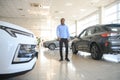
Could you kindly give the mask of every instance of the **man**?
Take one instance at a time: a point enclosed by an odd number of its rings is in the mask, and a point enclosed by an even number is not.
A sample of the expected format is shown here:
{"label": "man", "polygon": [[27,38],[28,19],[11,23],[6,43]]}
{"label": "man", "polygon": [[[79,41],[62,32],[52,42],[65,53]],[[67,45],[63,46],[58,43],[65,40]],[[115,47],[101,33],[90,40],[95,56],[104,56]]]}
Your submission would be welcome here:
{"label": "man", "polygon": [[62,55],[63,42],[65,45],[65,49],[66,47],[65,53],[66,51],[65,59],[66,61],[70,61],[68,57],[68,42],[70,37],[68,27],[69,26],[65,25],[65,19],[63,18],[61,18],[61,23],[62,24],[58,25],[57,30],[57,36],[59,41],[60,49],[60,60],[58,61],[63,61],[63,53]]}

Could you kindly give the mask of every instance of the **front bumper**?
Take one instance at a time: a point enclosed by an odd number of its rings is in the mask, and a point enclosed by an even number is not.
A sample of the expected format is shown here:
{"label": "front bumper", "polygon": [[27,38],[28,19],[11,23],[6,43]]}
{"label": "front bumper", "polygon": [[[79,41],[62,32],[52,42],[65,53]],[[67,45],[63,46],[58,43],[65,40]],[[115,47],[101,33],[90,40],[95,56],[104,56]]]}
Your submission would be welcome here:
{"label": "front bumper", "polygon": [[[35,64],[37,60],[38,56],[38,52],[34,51],[36,50],[30,50],[32,49],[28,50],[28,48],[31,48],[29,47],[28,46],[31,46],[29,45],[28,44],[27,48],[25,48],[26,44],[24,47],[24,50],[23,48],[23,44],[20,45],[19,44],[15,52],[14,56],[11,56],[9,55],[8,58],[12,58],[12,60],[8,59],[3,58],[5,59],[4,60],[1,64],[0,74],[10,74],[17,73],[29,70],[31,70]],[[7,53],[9,54],[11,53]],[[26,51],[27,50],[27,53]],[[8,60],[10,61],[7,61]]]}
{"label": "front bumper", "polygon": [[107,46],[109,47],[104,47],[102,51],[103,51],[104,54],[120,54],[120,46]]}
{"label": "front bumper", "polygon": [[1,71],[0,69],[0,74],[3,74],[1,75],[6,74],[10,74],[17,73],[29,70],[31,70],[35,64],[37,59],[35,56],[32,60],[26,63],[14,64],[12,64],[8,66],[2,67]]}

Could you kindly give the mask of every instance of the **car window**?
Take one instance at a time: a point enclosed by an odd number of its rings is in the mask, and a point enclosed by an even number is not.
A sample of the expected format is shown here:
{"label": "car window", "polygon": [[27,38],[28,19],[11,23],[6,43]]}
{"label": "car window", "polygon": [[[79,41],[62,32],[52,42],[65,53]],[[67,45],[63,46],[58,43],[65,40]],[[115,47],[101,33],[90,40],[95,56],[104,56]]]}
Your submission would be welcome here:
{"label": "car window", "polygon": [[87,34],[88,36],[92,35],[93,32],[92,29],[88,29]]}
{"label": "car window", "polygon": [[120,27],[116,27],[112,26],[108,27],[109,26],[105,27],[107,30],[108,31],[112,31],[116,32],[120,31]]}
{"label": "car window", "polygon": [[93,32],[89,29],[87,32],[87,36],[91,35],[92,33]]}
{"label": "car window", "polygon": [[87,36],[89,36],[95,33],[95,28],[89,28],[87,31]]}
{"label": "car window", "polygon": [[79,37],[81,38],[87,36],[87,31],[85,29],[80,35]]}
{"label": "car window", "polygon": [[99,27],[95,27],[95,33],[101,32],[102,31]]}
{"label": "car window", "polygon": [[80,36],[80,38],[92,35],[93,33],[94,35],[95,29],[94,28],[90,28],[85,30],[84,30]]}

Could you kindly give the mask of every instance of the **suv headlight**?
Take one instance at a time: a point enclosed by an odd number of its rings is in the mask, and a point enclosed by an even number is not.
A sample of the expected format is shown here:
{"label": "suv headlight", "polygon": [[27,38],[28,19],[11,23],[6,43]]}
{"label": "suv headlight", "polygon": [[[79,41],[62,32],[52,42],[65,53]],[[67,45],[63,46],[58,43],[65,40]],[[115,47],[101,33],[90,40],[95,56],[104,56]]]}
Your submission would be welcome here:
{"label": "suv headlight", "polygon": [[11,63],[22,63],[20,62],[24,63],[22,62],[27,62],[31,60],[33,59],[31,58],[38,57],[38,51],[37,53],[35,49],[36,45],[23,44],[19,44],[21,45],[18,45],[18,47],[16,51],[15,55],[13,59],[13,62]]}

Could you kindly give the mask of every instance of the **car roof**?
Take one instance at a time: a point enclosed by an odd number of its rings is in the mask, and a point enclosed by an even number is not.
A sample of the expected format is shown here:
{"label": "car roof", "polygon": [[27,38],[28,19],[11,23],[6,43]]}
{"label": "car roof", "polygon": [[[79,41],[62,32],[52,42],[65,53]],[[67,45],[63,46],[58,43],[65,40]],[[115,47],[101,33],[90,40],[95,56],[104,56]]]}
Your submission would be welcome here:
{"label": "car roof", "polygon": [[116,27],[120,27],[120,24],[97,24],[99,25],[94,25],[87,28],[86,29],[97,27],[107,27],[105,26],[109,27],[113,27],[112,26]]}

